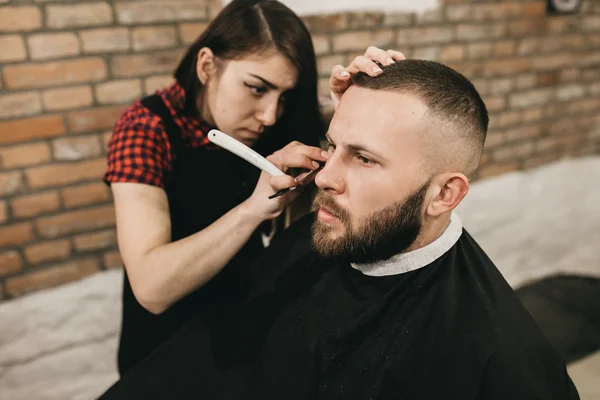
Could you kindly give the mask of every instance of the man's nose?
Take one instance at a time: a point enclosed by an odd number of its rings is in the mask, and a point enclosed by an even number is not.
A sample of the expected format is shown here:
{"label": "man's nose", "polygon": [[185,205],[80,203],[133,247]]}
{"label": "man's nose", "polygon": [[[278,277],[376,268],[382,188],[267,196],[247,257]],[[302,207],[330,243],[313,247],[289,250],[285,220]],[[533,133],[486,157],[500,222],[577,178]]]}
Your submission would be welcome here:
{"label": "man's nose", "polygon": [[322,170],[317,175],[315,178],[315,184],[321,189],[325,191],[334,192],[337,194],[343,193],[345,188],[343,171],[344,167],[343,162],[339,157],[335,157],[335,153],[330,156]]}

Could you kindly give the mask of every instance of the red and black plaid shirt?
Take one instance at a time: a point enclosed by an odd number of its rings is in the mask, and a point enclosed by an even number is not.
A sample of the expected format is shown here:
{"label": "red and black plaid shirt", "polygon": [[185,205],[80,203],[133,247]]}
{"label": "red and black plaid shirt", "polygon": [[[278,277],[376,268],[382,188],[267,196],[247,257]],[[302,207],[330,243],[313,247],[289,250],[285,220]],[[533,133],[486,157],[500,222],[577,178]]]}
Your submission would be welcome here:
{"label": "red and black plaid shirt", "polygon": [[[128,108],[116,124],[111,138],[108,145],[108,167],[103,180],[108,183],[121,182],[132,182],[153,185],[164,189],[166,176],[172,171],[174,158],[168,136],[161,118],[151,112],[142,105],[140,101],[136,102]],[[206,122],[198,118],[182,115],[185,98],[184,89],[176,83],[166,89],[157,91],[172,115],[174,120],[181,129],[185,146],[198,147],[209,145],[207,134],[212,127]]]}

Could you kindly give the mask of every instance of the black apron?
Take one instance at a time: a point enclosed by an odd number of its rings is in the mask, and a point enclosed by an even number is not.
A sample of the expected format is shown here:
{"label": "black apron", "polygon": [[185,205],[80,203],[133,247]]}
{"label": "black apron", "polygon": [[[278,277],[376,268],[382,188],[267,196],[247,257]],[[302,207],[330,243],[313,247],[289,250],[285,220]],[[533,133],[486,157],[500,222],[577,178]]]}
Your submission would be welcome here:
{"label": "black apron", "polygon": [[[179,126],[175,122],[159,95],[151,95],[142,100],[143,105],[162,119],[171,145],[171,155],[175,157],[173,172],[168,178],[165,189],[169,203],[171,222],[171,240],[176,241],[191,235],[207,227],[251,195],[258,179],[260,171],[242,159],[222,149],[193,148],[185,146]],[[118,358],[118,368],[121,376],[175,332],[193,316],[199,314],[222,313],[244,300],[247,294],[247,265],[264,248],[258,228],[242,249],[218,275],[206,284],[173,305],[160,315],[154,315],[141,306],[134,296],[126,271],[124,275],[123,294],[123,316]]]}

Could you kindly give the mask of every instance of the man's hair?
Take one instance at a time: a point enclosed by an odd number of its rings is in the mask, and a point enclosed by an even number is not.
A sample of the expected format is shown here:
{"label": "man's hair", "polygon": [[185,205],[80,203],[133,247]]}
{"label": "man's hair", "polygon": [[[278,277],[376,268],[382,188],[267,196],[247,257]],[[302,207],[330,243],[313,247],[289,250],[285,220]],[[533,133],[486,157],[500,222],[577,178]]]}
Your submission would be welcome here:
{"label": "man's hair", "polygon": [[[486,137],[489,120],[485,104],[472,83],[464,76],[447,66],[433,61],[411,59],[397,62],[389,66],[383,67],[383,73],[376,77],[371,77],[363,73],[357,74],[354,78],[354,84],[359,87],[376,90],[393,91],[413,95],[423,102],[428,108],[428,115],[434,118],[437,127],[442,127],[444,132],[458,134],[468,145],[471,150],[469,160],[464,160],[465,170],[470,174],[477,168]],[[452,140],[457,137],[453,135],[447,139]]]}

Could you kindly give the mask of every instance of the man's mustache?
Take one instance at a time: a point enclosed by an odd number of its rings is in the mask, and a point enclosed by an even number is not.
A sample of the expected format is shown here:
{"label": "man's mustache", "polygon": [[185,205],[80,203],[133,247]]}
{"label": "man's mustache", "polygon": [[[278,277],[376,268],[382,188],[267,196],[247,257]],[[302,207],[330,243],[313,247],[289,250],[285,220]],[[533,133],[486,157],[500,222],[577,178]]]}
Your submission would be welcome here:
{"label": "man's mustache", "polygon": [[318,207],[326,209],[328,212],[339,219],[343,222],[349,220],[349,213],[343,208],[337,204],[333,198],[321,190],[315,197],[313,204]]}

